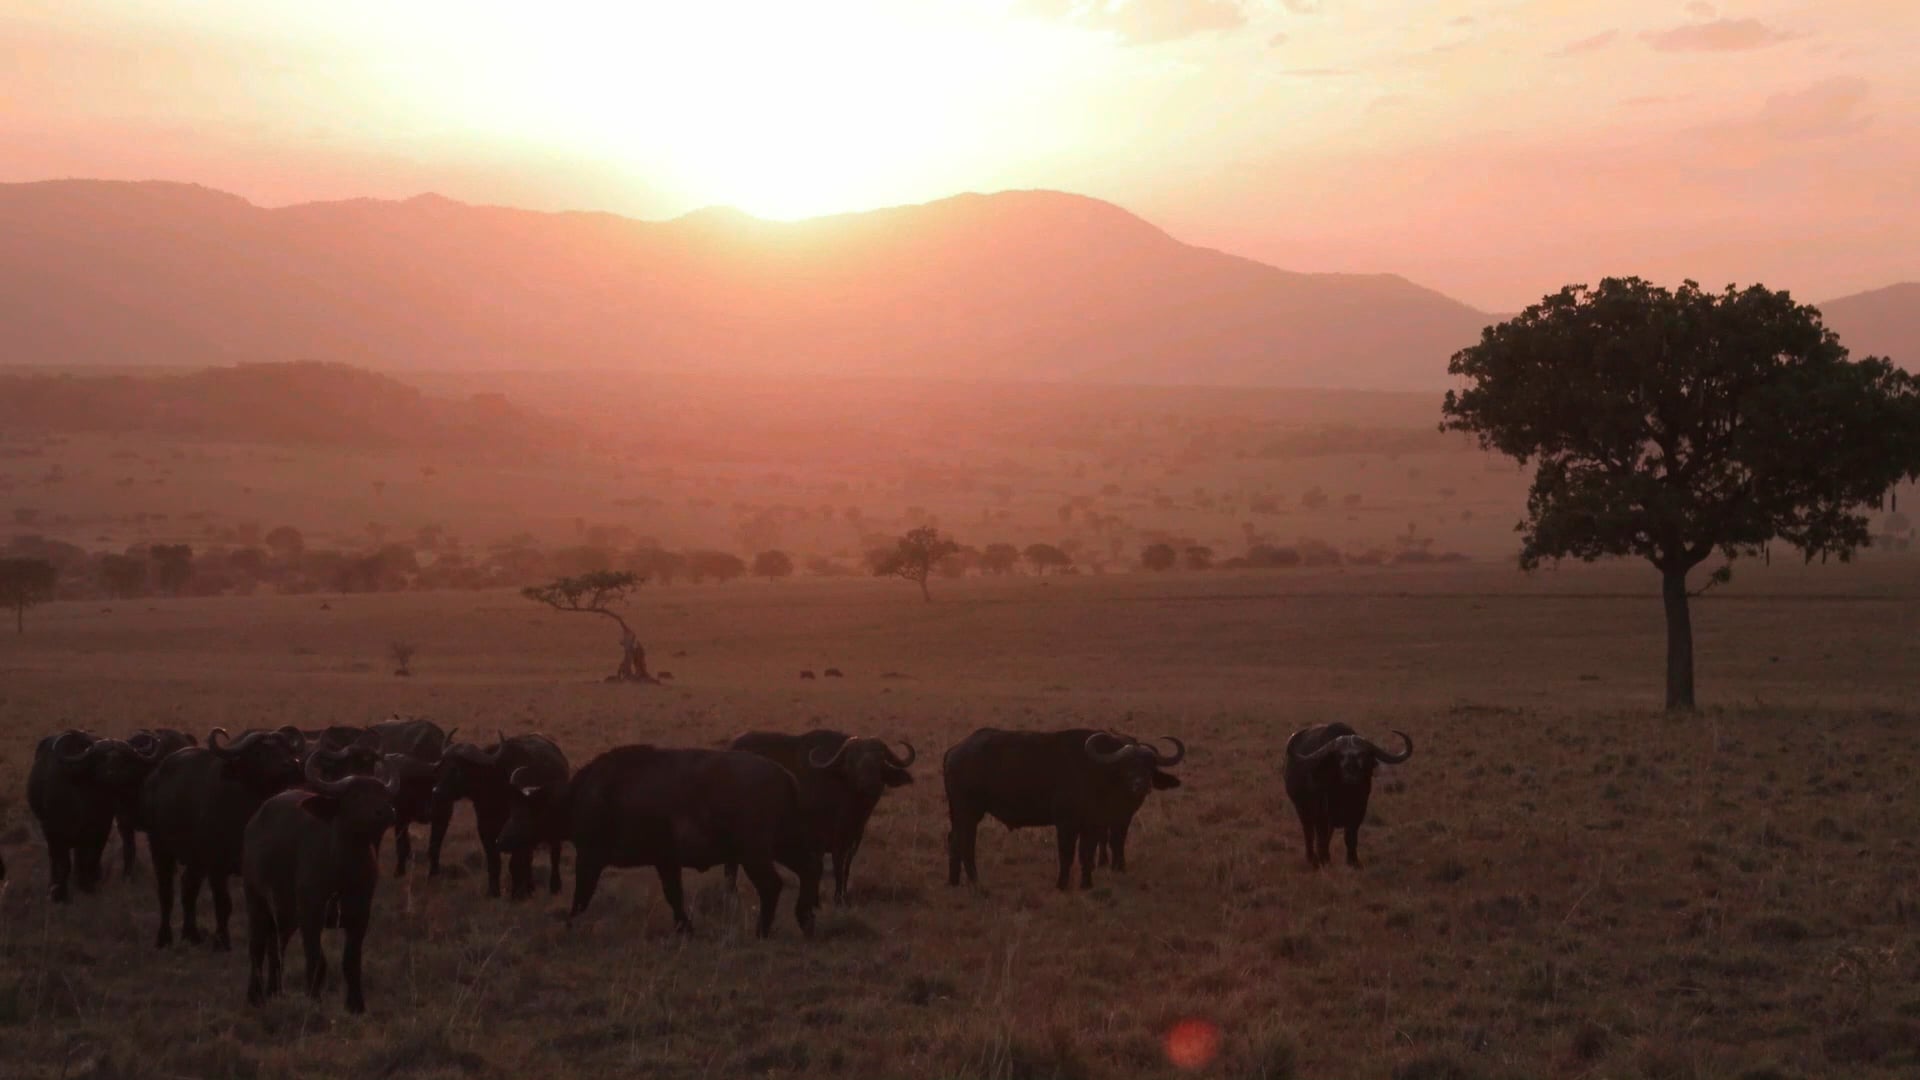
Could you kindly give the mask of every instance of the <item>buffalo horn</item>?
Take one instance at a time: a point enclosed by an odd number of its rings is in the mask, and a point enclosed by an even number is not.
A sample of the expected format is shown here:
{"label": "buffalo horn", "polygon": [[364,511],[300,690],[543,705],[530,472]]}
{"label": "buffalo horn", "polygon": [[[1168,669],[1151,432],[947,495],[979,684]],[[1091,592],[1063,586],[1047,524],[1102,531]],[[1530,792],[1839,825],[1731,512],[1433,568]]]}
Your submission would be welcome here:
{"label": "buffalo horn", "polygon": [[1370,741],[1367,742],[1367,746],[1374,756],[1382,763],[1391,765],[1402,763],[1410,757],[1413,751],[1413,742],[1409,735],[1394,729],[1393,733],[1402,739],[1404,746],[1403,750],[1397,754],[1388,753]]}
{"label": "buffalo horn", "polygon": [[821,760],[818,756],[822,748],[816,748],[808,754],[808,761],[813,767],[823,769],[830,768],[836,764],[844,754],[846,750],[854,741],[854,737],[849,736],[838,746],[828,758]]}

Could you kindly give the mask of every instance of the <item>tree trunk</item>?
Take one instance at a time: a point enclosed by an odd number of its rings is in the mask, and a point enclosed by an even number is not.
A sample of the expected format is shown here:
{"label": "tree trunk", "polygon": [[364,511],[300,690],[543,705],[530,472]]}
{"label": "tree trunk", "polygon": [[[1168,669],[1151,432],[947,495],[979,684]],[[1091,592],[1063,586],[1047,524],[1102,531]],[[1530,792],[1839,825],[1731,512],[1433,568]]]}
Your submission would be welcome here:
{"label": "tree trunk", "polygon": [[931,598],[928,584],[928,580],[925,575],[917,579],[923,595],[923,602],[930,602]]}
{"label": "tree trunk", "polygon": [[1663,569],[1663,593],[1668,635],[1666,708],[1671,711],[1692,711],[1695,707],[1693,645],[1686,570]]}

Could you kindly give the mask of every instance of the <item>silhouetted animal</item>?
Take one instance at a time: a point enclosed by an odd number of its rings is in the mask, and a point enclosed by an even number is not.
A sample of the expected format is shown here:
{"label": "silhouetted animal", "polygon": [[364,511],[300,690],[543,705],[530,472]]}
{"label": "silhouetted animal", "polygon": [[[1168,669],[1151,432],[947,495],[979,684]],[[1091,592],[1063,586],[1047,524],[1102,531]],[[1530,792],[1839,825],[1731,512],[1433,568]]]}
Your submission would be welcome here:
{"label": "silhouetted animal", "polygon": [[805,680],[809,680],[816,679],[816,675],[814,671],[810,670],[802,670],[799,675],[800,679]]}
{"label": "silhouetted animal", "polygon": [[[898,757],[881,739],[852,737],[838,731],[816,730],[798,735],[751,731],[733,740],[729,749],[757,754],[778,763],[797,779],[806,815],[814,831],[815,842],[833,861],[835,902],[845,902],[851,865],[863,838],[867,823],[884,789],[913,783],[909,769],[918,756],[911,744],[906,742],[907,757]],[[728,865],[728,878],[731,886],[735,867]]]}
{"label": "silhouetted animal", "polygon": [[[133,877],[137,866],[137,834],[145,829],[139,818],[139,788],[130,791],[115,816],[115,823],[121,839],[123,876]],[[198,745],[198,739],[189,733],[168,728],[138,730],[127,738],[127,742],[143,753],[152,752],[157,762],[176,750]]]}
{"label": "silhouetted animal", "polygon": [[670,671],[661,671],[656,673],[655,678],[659,681],[664,682],[673,680],[675,675]]}
{"label": "silhouetted animal", "polygon": [[159,758],[151,746],[144,751],[123,740],[98,738],[76,729],[44,738],[37,745],[27,787],[27,799],[47,842],[51,901],[62,904],[68,900],[70,875],[83,893],[93,893],[100,881],[102,853],[117,815],[133,816],[128,809]]}
{"label": "silhouetted animal", "polygon": [[1179,778],[1163,771],[1183,762],[1186,748],[1178,738],[1163,737],[1177,748],[1171,757],[1136,739],[1109,731],[1078,729],[1050,732],[1017,732],[982,728],[951,748],[944,757],[943,772],[951,824],[948,840],[950,885],[959,885],[963,867],[969,882],[977,882],[976,843],[980,818],[990,814],[1009,828],[1053,826],[1056,830],[1059,867],[1057,888],[1067,889],[1077,844],[1080,858],[1082,888],[1091,888],[1097,844],[1109,842],[1116,871],[1125,870],[1125,841],[1133,816],[1151,790],[1179,787]]}
{"label": "silhouetted animal", "polygon": [[318,774],[319,759],[311,758],[303,788],[283,792],[265,801],[246,825],[243,842],[243,884],[248,907],[250,974],[247,993],[249,1004],[262,1004],[266,997],[279,992],[285,947],[296,928],[301,933],[306,960],[306,981],[309,994],[317,998],[324,985],[327,966],[319,939],[328,913],[336,908],[344,939],[340,962],[346,986],[346,1007],[357,1014],[364,1011],[361,956],[378,874],[375,842],[393,822],[393,786],[374,777],[355,776],[329,782]]}
{"label": "silhouetted animal", "polygon": [[165,948],[174,940],[171,925],[176,867],[182,870],[180,888],[182,939],[196,943],[201,940],[196,915],[199,887],[204,878],[213,898],[215,919],[214,948],[229,948],[228,925],[232,906],[226,879],[240,870],[244,826],[264,800],[301,781],[303,773],[298,744],[282,731],[250,731],[228,745],[224,729],[214,729],[204,746],[181,749],[161,760],[143,787],[139,812],[147,830],[161,917],[156,944]]}
{"label": "silhouetted animal", "polygon": [[[435,807],[432,796],[439,765],[457,730],[444,731],[431,720],[395,716],[370,728],[390,771],[395,790],[394,797],[395,877],[405,875],[411,855],[410,823],[433,824]],[[431,852],[429,875],[438,874],[436,849]],[[443,820],[438,826],[443,836],[447,824]],[[443,808],[450,816],[450,802]]]}
{"label": "silhouetted animal", "polygon": [[1414,746],[1409,736],[1395,730],[1405,745],[1399,755],[1385,752],[1342,722],[1302,729],[1291,736],[1286,747],[1285,788],[1296,809],[1302,828],[1310,867],[1316,869],[1329,863],[1332,829],[1344,829],[1348,866],[1360,866],[1357,854],[1358,829],[1365,819],[1374,770],[1378,764],[1399,764],[1409,758]]}
{"label": "silhouetted animal", "polygon": [[[367,727],[336,725],[321,730],[301,732],[306,741],[303,757],[303,773],[322,781],[332,781],[354,775],[372,776],[379,767],[382,759],[381,738]],[[318,769],[308,768],[318,761]]]}
{"label": "silhouetted animal", "polygon": [[562,828],[576,848],[575,887],[569,919],[587,910],[604,868],[654,866],[679,932],[692,932],[683,897],[681,869],[704,870],[723,863],[739,863],[757,890],[760,904],[758,935],[769,935],[782,885],[775,861],[800,876],[794,915],[804,934],[812,936],[821,872],[821,855],[803,816],[798,781],[778,764],[757,755],[732,751],[625,746],[608,751],[587,764],[569,783],[535,786],[524,772],[515,775],[513,815],[499,841],[503,849],[519,852],[528,848],[551,828]]}
{"label": "silhouetted animal", "polygon": [[[500,854],[496,839],[508,819],[511,807],[509,779],[520,769],[528,769],[526,784],[559,785],[569,776],[569,763],[557,745],[543,735],[532,734],[507,737],[500,733],[495,746],[484,750],[470,743],[455,743],[448,748],[437,765],[437,780],[432,793],[432,829],[429,840],[430,875],[437,865],[453,803],[464,798],[472,802],[487,869],[487,895],[500,896]],[[510,863],[511,899],[532,897],[532,846],[513,851]],[[550,852],[549,891],[557,895],[561,888],[560,864],[563,835],[544,837]]]}
{"label": "silhouetted animal", "polygon": [[823,673],[824,677],[831,678],[842,678],[844,676],[841,670],[836,668],[827,668]]}

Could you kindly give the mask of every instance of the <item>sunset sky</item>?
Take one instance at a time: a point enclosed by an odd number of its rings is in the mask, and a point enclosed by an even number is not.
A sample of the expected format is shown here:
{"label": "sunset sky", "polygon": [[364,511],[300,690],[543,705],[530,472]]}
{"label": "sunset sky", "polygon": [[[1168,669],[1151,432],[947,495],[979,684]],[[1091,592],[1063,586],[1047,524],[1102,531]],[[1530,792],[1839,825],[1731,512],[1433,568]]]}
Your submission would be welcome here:
{"label": "sunset sky", "polygon": [[1817,299],[1920,276],[1920,4],[1910,0],[1454,0],[835,0],[689,3],[460,0],[0,0],[0,181],[74,176],[192,180],[268,203],[437,192],[462,200],[667,217],[713,203],[788,218],[926,200],[968,190],[1052,187],[1114,200],[1182,237],[1296,270],[1394,271],[1485,309],[1513,309],[1566,282],[1620,273],[1765,282]]}

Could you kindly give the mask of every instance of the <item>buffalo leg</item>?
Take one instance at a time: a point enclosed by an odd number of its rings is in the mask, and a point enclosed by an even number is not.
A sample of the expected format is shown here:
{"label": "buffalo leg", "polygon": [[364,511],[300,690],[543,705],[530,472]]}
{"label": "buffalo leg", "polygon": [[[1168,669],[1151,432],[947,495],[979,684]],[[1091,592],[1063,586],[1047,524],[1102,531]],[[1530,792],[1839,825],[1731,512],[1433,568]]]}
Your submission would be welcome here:
{"label": "buffalo leg", "polygon": [[213,873],[208,875],[208,884],[212,898],[215,921],[215,930],[212,945],[216,951],[227,951],[231,948],[229,926],[233,905],[228,884],[228,875],[224,873]]}
{"label": "buffalo leg", "polygon": [[563,885],[561,871],[563,841],[555,840],[550,843],[549,856],[549,889],[550,895],[558,895],[562,890]]}
{"label": "buffalo leg", "polygon": [[950,816],[951,825],[948,837],[949,861],[949,886],[959,886],[961,872],[964,867],[969,884],[977,884],[977,866],[975,860],[977,835],[980,818],[955,812]]}
{"label": "buffalo leg", "polygon": [[1317,858],[1320,865],[1325,866],[1330,865],[1330,851],[1332,831],[1331,823],[1322,817],[1315,825]]}
{"label": "buffalo leg", "polygon": [[181,918],[181,939],[187,943],[198,944],[203,940],[198,924],[197,912],[199,893],[204,874],[197,864],[189,862],[182,867],[180,896]]}
{"label": "buffalo leg", "polygon": [[[795,868],[799,881],[795,910],[796,921],[806,938],[812,938],[815,925],[815,914],[820,902],[819,894],[822,875],[822,857],[817,849],[809,848],[796,860],[798,864]],[[836,860],[836,869],[840,866]]]}
{"label": "buffalo leg", "polygon": [[574,895],[569,914],[569,926],[572,918],[581,914],[587,909],[596,890],[604,865],[600,858],[581,852],[576,857]]}
{"label": "buffalo leg", "polygon": [[346,1007],[350,1013],[365,1013],[365,1006],[362,988],[362,950],[370,918],[371,894],[341,900],[341,917],[344,939],[341,957],[341,968],[346,987]]}
{"label": "buffalo leg", "polygon": [[277,963],[278,951],[278,933],[274,920],[271,904],[267,896],[250,886],[243,889],[247,905],[249,963],[250,973],[246,998],[251,1005],[262,1005],[269,993],[265,976],[268,965]]}
{"label": "buffalo leg", "polygon": [[501,858],[491,836],[483,833],[481,839],[485,860],[487,879],[487,897],[498,898],[501,894]]}
{"label": "buffalo leg", "polygon": [[1105,829],[1082,829],[1079,835],[1079,855],[1081,871],[1081,889],[1093,889],[1093,872],[1097,848],[1103,843],[1107,833]]}
{"label": "buffalo leg", "polygon": [[1078,834],[1076,829],[1064,824],[1056,826],[1056,835],[1059,866],[1057,888],[1064,891],[1070,888],[1070,874],[1074,859]]}
{"label": "buffalo leg", "polygon": [[[777,909],[778,899],[783,886],[770,858],[762,856],[743,860],[743,870],[758,893],[760,908],[757,920],[756,933],[759,938],[768,938]],[[674,868],[674,884],[671,891],[675,897],[678,892],[678,869]],[[664,885],[666,871],[663,866],[662,871]],[[817,873],[815,879],[817,890]]]}
{"label": "buffalo leg", "polygon": [[1316,842],[1315,831],[1313,823],[1306,813],[1299,813],[1299,819],[1303,832],[1306,854],[1310,869],[1318,869],[1319,865],[1316,848]]}
{"label": "buffalo leg", "polygon": [[516,901],[530,898],[533,893],[532,873],[533,849],[529,847],[512,852],[509,856],[508,861],[510,884],[509,898]]}
{"label": "buffalo leg", "polygon": [[66,843],[49,837],[47,841],[50,881],[50,900],[55,903],[66,903],[69,899],[69,879],[73,862],[71,849]]}
{"label": "buffalo leg", "polygon": [[845,904],[847,897],[847,880],[850,872],[851,852],[851,844],[846,844],[823,856],[823,860],[830,857],[831,859],[834,889],[834,900],[836,904]]}
{"label": "buffalo leg", "polygon": [[440,857],[444,840],[449,827],[452,811],[451,805],[437,806],[432,807],[429,825],[428,860],[428,877],[438,876],[440,870]]}
{"label": "buffalo leg", "polygon": [[310,997],[318,998],[324,986],[327,973],[327,964],[321,944],[323,911],[306,903],[300,906],[300,927],[306,966],[306,988]]}
{"label": "buffalo leg", "polygon": [[176,866],[172,852],[149,833],[149,855],[153,866],[160,921],[155,947],[164,948],[170,946],[173,940],[172,923]]}
{"label": "buffalo leg", "polygon": [[1357,855],[1358,824],[1354,823],[1344,826],[1344,838],[1347,866],[1359,868],[1360,862]]}
{"label": "buffalo leg", "polygon": [[410,833],[407,822],[397,820],[394,825],[395,849],[395,869],[394,874],[396,878],[405,876],[410,861],[411,851]]}
{"label": "buffalo leg", "polygon": [[116,815],[115,826],[120,836],[122,849],[122,877],[129,879],[135,876],[137,865],[136,831],[131,813],[123,813]]}
{"label": "buffalo leg", "polygon": [[[663,892],[673,914],[676,930],[681,933],[692,933],[693,927],[685,909],[681,871],[677,864],[662,862],[656,868]],[[746,868],[750,880],[754,880],[758,884],[753,867],[749,864]],[[769,920],[763,911],[763,921]]]}
{"label": "buffalo leg", "polygon": [[96,891],[102,875],[101,867],[106,839],[101,837],[99,843],[90,842],[79,845],[73,848],[74,881],[82,893],[91,894]]}
{"label": "buffalo leg", "polygon": [[1126,873],[1126,844],[1131,822],[1128,820],[1112,828],[1109,839],[1109,844],[1112,868],[1116,873]]}

